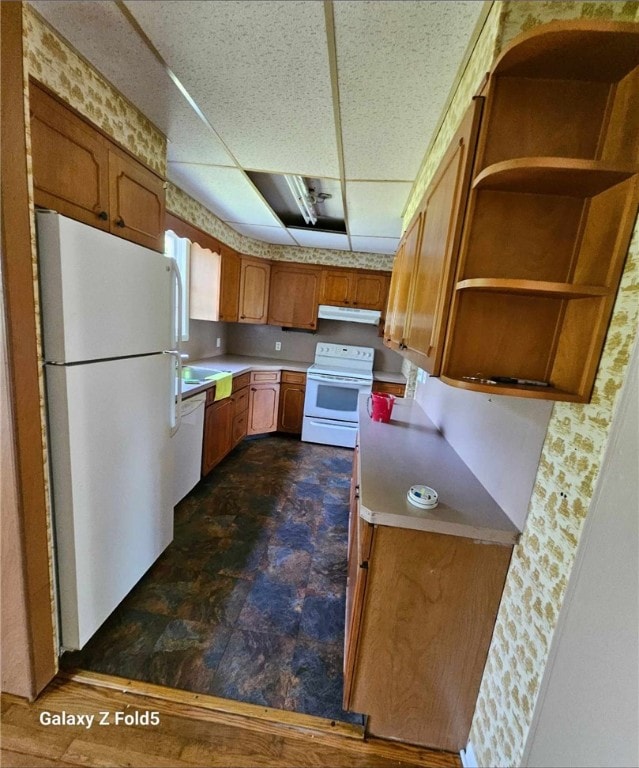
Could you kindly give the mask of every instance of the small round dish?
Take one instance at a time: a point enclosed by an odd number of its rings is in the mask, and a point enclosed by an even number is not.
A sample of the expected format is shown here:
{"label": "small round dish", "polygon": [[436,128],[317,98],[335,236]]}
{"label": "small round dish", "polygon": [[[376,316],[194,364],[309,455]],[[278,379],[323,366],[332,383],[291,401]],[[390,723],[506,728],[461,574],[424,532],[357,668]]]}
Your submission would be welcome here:
{"label": "small round dish", "polygon": [[423,485],[413,485],[407,493],[407,498],[410,503],[418,507],[425,509],[430,509],[435,508],[438,504],[438,494],[433,488]]}

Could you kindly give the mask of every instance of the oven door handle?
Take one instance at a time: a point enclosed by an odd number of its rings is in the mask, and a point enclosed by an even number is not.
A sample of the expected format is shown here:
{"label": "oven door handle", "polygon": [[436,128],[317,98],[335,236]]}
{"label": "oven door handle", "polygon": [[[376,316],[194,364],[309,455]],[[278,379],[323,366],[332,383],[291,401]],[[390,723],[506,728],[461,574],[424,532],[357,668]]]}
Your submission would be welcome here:
{"label": "oven door handle", "polygon": [[342,430],[346,429],[351,430],[358,430],[358,424],[346,422],[332,423],[325,420],[319,420],[312,417],[306,417],[309,419],[309,423],[315,426],[320,426],[324,428],[331,429]]}
{"label": "oven door handle", "polygon": [[366,386],[370,383],[368,380],[364,379],[336,376],[336,377],[328,375],[318,374],[308,374],[306,379],[322,382],[340,384],[354,384]]}

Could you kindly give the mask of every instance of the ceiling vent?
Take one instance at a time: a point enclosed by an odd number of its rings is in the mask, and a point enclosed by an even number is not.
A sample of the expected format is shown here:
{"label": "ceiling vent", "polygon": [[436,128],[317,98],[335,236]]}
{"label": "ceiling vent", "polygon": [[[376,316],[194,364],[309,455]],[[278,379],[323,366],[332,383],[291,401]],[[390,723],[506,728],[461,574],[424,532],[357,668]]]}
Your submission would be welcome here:
{"label": "ceiling vent", "polygon": [[290,174],[275,174],[252,171],[247,171],[248,176],[284,226],[288,228],[305,229],[344,234],[347,233],[342,202],[340,182],[332,179],[304,177]]}

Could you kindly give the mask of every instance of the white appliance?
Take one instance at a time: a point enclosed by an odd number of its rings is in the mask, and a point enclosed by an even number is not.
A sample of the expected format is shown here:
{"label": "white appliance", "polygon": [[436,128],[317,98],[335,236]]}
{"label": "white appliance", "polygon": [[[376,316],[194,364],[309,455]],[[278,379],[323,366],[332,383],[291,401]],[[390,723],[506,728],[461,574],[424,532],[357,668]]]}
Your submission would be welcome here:
{"label": "white appliance", "polygon": [[377,325],[379,324],[381,317],[381,311],[339,306],[325,305],[319,305],[318,310],[318,318]]}
{"label": "white appliance", "polygon": [[174,262],[158,253],[51,212],[37,212],[37,226],[50,463],[55,526],[55,554],[59,599],[61,642],[64,649],[80,649],[173,539],[171,435],[179,420],[174,387],[179,358],[179,334],[174,331],[172,298],[180,279]]}
{"label": "white appliance", "polygon": [[374,348],[326,343],[319,343],[316,348],[315,363],[307,370],[307,379],[301,440],[305,441],[345,447],[355,447],[358,425],[358,398],[361,393],[369,394],[372,388]]}
{"label": "white appliance", "polygon": [[204,416],[206,397],[206,393],[201,393],[182,400],[180,426],[177,433],[173,436],[172,441],[174,456],[173,505],[177,505],[193,488],[199,481],[201,477],[201,468]]}

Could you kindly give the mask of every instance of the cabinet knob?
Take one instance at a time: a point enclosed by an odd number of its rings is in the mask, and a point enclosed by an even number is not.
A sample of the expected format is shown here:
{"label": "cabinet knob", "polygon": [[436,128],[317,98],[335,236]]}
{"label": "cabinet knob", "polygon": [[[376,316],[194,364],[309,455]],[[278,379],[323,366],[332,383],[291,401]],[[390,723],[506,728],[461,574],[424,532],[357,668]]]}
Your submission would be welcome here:
{"label": "cabinet knob", "polygon": [[354,301],[353,304],[355,306],[359,305],[358,304],[358,302]]}
{"label": "cabinet knob", "polygon": [[345,299],[344,302],[346,304],[350,304],[350,301],[349,301]]}
{"label": "cabinet knob", "polygon": [[117,219],[115,223],[117,227],[123,228],[125,227],[125,223],[123,219],[121,217]]}
{"label": "cabinet knob", "polygon": [[245,319],[246,316],[245,315],[241,315],[240,318],[241,319]]}
{"label": "cabinet knob", "polygon": [[96,214],[99,219],[104,221],[108,219],[108,215],[106,211],[102,210]]}

